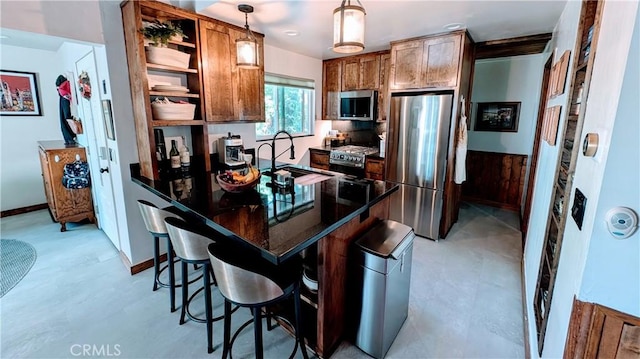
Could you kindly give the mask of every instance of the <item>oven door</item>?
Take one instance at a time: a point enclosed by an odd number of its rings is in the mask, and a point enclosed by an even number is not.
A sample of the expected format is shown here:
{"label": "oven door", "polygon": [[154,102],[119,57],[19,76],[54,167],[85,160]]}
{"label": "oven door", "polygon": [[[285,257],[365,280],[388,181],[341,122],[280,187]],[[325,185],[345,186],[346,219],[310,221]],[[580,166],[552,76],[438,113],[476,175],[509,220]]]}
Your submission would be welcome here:
{"label": "oven door", "polygon": [[341,173],[357,177],[358,178],[364,178],[365,176],[365,172],[364,168],[361,168],[344,165],[336,164],[331,164],[330,162],[329,166],[329,170],[332,171]]}

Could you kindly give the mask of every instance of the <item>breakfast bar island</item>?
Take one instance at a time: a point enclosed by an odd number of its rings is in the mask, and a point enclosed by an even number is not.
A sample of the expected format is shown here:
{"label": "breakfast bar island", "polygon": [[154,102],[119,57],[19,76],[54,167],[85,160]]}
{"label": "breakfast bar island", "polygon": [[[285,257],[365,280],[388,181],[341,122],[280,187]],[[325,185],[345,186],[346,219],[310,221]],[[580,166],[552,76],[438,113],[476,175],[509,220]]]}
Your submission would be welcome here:
{"label": "breakfast bar island", "polygon": [[277,265],[295,257],[304,256],[305,270],[312,266],[311,285],[302,286],[304,324],[307,343],[320,357],[329,357],[344,336],[347,322],[347,292],[349,277],[349,260],[352,242],[379,222],[389,217],[389,195],[398,189],[395,184],[382,181],[355,178],[338,173],[297,166],[286,166],[294,179],[292,186],[278,186],[268,175],[262,175],[256,187],[241,193],[229,193],[221,189],[214,173],[193,168],[186,172],[176,171],[154,180],[141,176],[135,163],[131,168],[132,180],[183,212],[185,219],[212,233],[211,237],[262,257]]}

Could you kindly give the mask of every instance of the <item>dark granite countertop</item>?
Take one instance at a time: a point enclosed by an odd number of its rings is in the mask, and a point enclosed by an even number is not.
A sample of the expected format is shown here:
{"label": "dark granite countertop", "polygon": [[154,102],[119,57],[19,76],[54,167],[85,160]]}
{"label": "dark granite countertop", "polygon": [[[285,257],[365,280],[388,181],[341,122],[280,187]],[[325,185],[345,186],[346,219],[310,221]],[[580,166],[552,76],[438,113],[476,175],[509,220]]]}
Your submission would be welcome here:
{"label": "dark granite countertop", "polygon": [[[286,190],[272,186],[271,177],[263,175],[259,184],[253,189],[240,194],[228,193],[221,189],[212,173],[193,169],[184,176],[180,174],[168,175],[166,180],[155,181],[139,176],[138,164],[132,164],[131,169],[132,180],[143,187],[167,201],[185,213],[187,218],[205,224],[207,229],[212,229],[232,243],[254,250],[273,263],[278,264],[298,254],[305,249],[355,217],[367,212],[370,207],[398,189],[397,185],[382,181],[357,179],[338,173],[318,170],[303,166],[289,166],[297,169],[327,175],[326,179],[320,182],[308,184],[295,184],[292,190]],[[305,182],[303,178],[299,176],[299,182]],[[306,176],[307,182],[312,176]]]}

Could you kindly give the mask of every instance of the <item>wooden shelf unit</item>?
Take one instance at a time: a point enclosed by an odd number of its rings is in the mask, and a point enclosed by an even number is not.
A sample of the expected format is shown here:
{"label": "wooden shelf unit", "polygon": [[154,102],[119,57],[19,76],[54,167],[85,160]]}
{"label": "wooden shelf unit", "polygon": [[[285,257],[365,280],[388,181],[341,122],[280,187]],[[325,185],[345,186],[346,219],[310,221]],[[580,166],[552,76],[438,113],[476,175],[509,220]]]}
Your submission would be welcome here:
{"label": "wooden shelf unit", "polygon": [[[236,56],[235,40],[243,36],[245,32],[243,28],[156,1],[136,1],[130,0],[121,4],[124,28],[138,150],[141,175],[153,179],[159,179],[159,171],[154,134],[154,129],[165,127],[187,126],[191,133],[192,155],[203,157],[206,170],[211,170],[208,128],[209,123],[241,123],[265,121],[264,91],[264,35],[255,32],[259,50],[259,65],[257,69],[247,69],[238,67],[235,62]],[[169,41],[169,47],[191,55],[188,69],[147,62],[144,37],[140,31],[143,26],[143,21],[150,22],[158,21],[163,22],[171,21],[180,25],[186,37],[183,41]],[[194,118],[182,120],[153,120],[150,102],[159,97],[165,97],[174,102],[183,101],[196,105]],[[167,76],[169,82],[187,87],[188,92],[152,91],[149,84]]]}
{"label": "wooden shelf unit", "polygon": [[573,57],[572,81],[569,90],[569,113],[562,129],[556,173],[548,217],[533,305],[536,323],[538,343],[538,353],[542,355],[547,325],[553,294],[565,227],[568,219],[570,198],[573,187],[573,177],[580,147],[575,145],[581,143],[581,136],[592,68],[596,47],[603,1],[599,0],[583,1],[577,41]]}
{"label": "wooden shelf unit", "polygon": [[[208,135],[207,125],[204,120],[203,101],[199,95],[202,91],[202,76],[200,56],[198,25],[199,17],[194,13],[166,4],[153,1],[128,1],[121,4],[125,36],[132,99],[139,161],[142,176],[152,179],[159,179],[159,164],[157,159],[154,129],[164,127],[187,126],[191,130],[192,144],[192,155],[205,157],[205,167],[210,170]],[[170,21],[178,23],[187,37],[186,41],[169,41],[169,47],[190,54],[189,69],[149,63],[146,58],[144,37],[140,31],[144,21],[152,22],[157,20],[163,22]],[[153,120],[151,102],[158,97],[167,97],[174,101],[181,100],[196,105],[194,118],[187,120]],[[151,91],[149,84],[151,74],[155,76],[167,76],[180,79],[180,85],[189,88],[189,93]]]}

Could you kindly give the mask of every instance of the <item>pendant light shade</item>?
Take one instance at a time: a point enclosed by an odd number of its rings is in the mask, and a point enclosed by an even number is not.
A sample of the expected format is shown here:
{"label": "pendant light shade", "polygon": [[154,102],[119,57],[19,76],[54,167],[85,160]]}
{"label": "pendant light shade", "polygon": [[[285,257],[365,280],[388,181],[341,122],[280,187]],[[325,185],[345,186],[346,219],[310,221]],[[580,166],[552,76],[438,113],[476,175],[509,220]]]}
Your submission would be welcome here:
{"label": "pendant light shade", "polygon": [[244,68],[259,68],[258,59],[258,44],[256,39],[249,27],[248,22],[248,13],[253,13],[253,6],[242,4],[238,6],[238,10],[245,13],[245,25],[246,33],[244,37],[236,40],[237,66]]}
{"label": "pendant light shade", "polygon": [[350,0],[343,0],[341,6],[335,9],[333,14],[334,22],[334,30],[333,51],[341,53],[354,53],[364,50],[365,17],[366,13],[359,0],[356,0],[359,5],[352,5]]}

